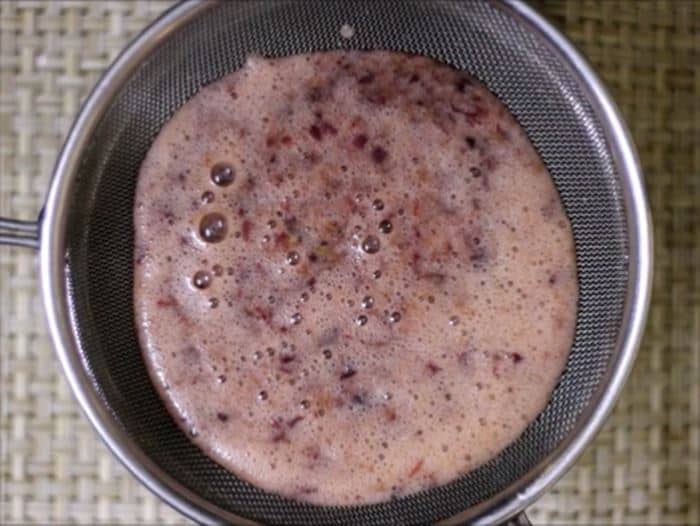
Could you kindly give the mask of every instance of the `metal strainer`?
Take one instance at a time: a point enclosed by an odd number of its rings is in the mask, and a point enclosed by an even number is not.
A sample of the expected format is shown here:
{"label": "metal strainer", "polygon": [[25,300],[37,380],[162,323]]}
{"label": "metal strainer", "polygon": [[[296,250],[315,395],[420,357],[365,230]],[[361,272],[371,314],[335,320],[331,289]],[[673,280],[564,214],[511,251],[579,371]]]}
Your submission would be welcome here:
{"label": "metal strainer", "polygon": [[[0,242],[39,247],[41,284],[51,335],[68,379],[84,411],[109,447],[146,486],[187,516],[202,522],[326,525],[357,524],[495,523],[511,519],[565,472],[598,431],[616,399],[633,362],[647,308],[651,274],[651,234],[640,169],[631,141],[618,113],[601,84],[570,44],[526,5],[509,1],[429,2],[292,0],[268,2],[183,3],[164,14],[129,46],[99,82],[85,104],[58,159],[44,211],[37,224],[0,220]],[[580,296],[574,345],[566,368],[547,408],[519,439],[492,461],[451,483],[415,495],[369,506],[322,507],[291,501],[244,483],[203,454],[175,425],[153,387],[141,357],[132,314],[133,198],[139,166],[162,124],[201,87],[240,67],[249,53],[278,56],[337,48],[397,50],[425,55],[450,64],[477,77],[499,97],[521,123],[552,174],[572,224],[575,239]],[[341,38],[340,29],[346,24],[355,29],[352,38]]]}

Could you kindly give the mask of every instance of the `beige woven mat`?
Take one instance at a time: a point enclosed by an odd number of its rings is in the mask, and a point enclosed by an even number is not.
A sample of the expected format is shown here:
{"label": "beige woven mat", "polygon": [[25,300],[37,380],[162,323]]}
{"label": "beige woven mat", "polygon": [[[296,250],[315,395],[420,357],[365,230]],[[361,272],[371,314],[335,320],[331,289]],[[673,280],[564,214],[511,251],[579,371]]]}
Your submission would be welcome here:
{"label": "beige woven mat", "polygon": [[[700,518],[700,216],[700,2],[691,1],[537,2],[537,6],[577,44],[610,87],[632,130],[644,164],[656,235],[656,271],[653,302],[642,351],[624,394],[606,428],[572,471],[529,511],[532,519],[541,524],[664,524],[699,524]],[[0,523],[162,524],[185,521],[144,489],[112,458],[80,413],[57,366],[47,335],[37,291],[34,255],[29,251],[1,248],[0,261]],[[40,207],[57,150],[83,99],[99,74],[129,40],[169,4],[161,2],[4,1],[0,1],[0,215],[32,219]]]}

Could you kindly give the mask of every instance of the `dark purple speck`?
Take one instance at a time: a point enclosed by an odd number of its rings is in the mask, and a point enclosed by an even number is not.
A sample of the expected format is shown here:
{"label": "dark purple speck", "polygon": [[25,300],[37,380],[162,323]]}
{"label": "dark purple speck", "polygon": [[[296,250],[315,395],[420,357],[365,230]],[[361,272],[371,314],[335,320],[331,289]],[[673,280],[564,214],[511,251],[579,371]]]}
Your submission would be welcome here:
{"label": "dark purple speck", "polygon": [[377,146],[372,149],[372,157],[373,161],[377,163],[381,163],[385,160],[388,155],[387,151],[383,148],[381,146]]}
{"label": "dark purple speck", "polygon": [[356,374],[357,372],[355,369],[350,366],[346,366],[346,367],[340,376],[340,379],[343,380],[350,378]]}
{"label": "dark purple speck", "polygon": [[358,148],[360,149],[364,147],[368,140],[368,139],[367,135],[363,134],[357,134],[353,139],[353,145]]}
{"label": "dark purple speck", "polygon": [[321,130],[317,125],[311,125],[309,129],[309,132],[312,137],[317,140],[321,140],[322,137]]}

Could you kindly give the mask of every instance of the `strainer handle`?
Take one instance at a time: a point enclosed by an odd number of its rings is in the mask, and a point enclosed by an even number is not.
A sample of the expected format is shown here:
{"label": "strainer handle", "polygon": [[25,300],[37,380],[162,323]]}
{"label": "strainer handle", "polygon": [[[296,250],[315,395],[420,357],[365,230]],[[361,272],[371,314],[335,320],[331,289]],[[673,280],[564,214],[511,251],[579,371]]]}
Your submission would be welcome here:
{"label": "strainer handle", "polygon": [[39,221],[23,221],[0,217],[0,245],[7,245],[22,246],[37,249],[39,248]]}

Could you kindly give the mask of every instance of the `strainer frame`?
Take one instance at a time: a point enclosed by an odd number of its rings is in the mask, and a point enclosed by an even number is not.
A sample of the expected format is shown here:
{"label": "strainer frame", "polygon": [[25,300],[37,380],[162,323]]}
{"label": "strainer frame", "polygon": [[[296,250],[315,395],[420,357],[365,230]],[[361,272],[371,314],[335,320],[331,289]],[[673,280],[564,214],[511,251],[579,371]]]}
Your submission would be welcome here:
{"label": "strainer frame", "polygon": [[[80,343],[76,338],[69,301],[64,259],[67,245],[67,228],[72,196],[84,151],[88,148],[94,130],[115,96],[145,58],[171,34],[210,7],[213,3],[196,0],[173,7],[142,32],[121,54],[93,89],[74,124],[58,158],[39,226],[39,261],[42,296],[50,333],[65,375],[82,409],[102,439],[119,460],[147,487],[166,502],[190,518],[203,523],[227,521],[243,524],[256,523],[221,509],[198,496],[165,473],[147,457],[117,423],[97,391],[83,361]],[[651,220],[644,192],[640,164],[628,132],[614,104],[601,83],[584,60],[560,33],[529,7],[515,0],[493,0],[498,7],[508,11],[542,38],[570,69],[593,108],[604,130],[610,151],[618,168],[626,214],[629,253],[627,294],[622,325],[613,362],[570,436],[524,477],[488,500],[444,521],[443,524],[475,523],[490,524],[504,521],[521,511],[564,474],[600,429],[611,410],[631,369],[641,338],[650,298],[652,270]],[[7,223],[6,228],[13,229],[13,224]]]}

